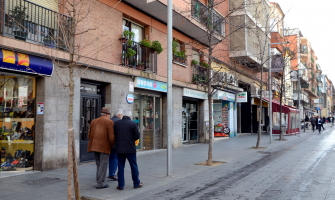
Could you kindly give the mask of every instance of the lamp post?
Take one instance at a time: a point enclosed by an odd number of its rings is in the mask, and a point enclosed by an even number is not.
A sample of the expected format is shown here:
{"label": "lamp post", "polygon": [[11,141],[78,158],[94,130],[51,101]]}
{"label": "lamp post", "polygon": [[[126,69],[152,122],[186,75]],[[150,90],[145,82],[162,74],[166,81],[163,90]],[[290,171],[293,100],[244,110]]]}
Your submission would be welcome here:
{"label": "lamp post", "polygon": [[[269,121],[270,131],[269,136],[270,134],[270,143],[272,143],[272,100],[271,83],[271,45],[282,44],[287,44],[291,42],[289,41],[285,42],[275,43],[269,43],[269,48],[268,52],[269,58],[269,111],[270,117]],[[262,99],[260,101],[262,104]],[[281,126],[280,129],[281,131]]]}

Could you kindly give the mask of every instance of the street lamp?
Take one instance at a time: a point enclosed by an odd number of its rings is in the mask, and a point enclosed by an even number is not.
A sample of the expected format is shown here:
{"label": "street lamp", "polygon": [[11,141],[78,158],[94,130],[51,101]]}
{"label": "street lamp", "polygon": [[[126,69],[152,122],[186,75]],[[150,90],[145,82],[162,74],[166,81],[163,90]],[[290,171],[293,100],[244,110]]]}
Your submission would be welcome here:
{"label": "street lamp", "polygon": [[[270,130],[269,136],[270,134],[270,143],[272,143],[272,100],[271,83],[271,45],[282,44],[287,44],[291,42],[289,41],[285,42],[275,43],[269,43],[269,52],[268,50],[269,58],[269,108],[270,118],[269,122]],[[261,102],[262,104],[262,99],[260,100]],[[281,131],[281,126],[280,129]]]}

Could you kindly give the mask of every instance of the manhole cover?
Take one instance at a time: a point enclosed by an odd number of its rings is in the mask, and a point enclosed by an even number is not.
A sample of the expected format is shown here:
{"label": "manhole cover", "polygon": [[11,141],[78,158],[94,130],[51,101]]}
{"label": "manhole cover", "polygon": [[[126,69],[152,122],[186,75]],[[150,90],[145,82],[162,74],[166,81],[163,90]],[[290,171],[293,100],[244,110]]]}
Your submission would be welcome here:
{"label": "manhole cover", "polygon": [[44,177],[44,178],[37,179],[25,182],[29,185],[42,186],[44,186],[49,185],[65,181],[66,180],[64,180],[57,178]]}

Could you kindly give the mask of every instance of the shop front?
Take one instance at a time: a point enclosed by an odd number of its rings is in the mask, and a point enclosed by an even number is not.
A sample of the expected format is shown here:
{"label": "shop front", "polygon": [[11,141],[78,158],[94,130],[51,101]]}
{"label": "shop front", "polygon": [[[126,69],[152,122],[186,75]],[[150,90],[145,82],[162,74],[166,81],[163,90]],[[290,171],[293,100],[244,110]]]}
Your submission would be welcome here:
{"label": "shop front", "polygon": [[237,112],[235,98],[235,94],[227,92],[221,91],[216,91],[218,92],[213,95],[213,109],[214,131],[214,135],[216,136],[233,137],[237,137]]}
{"label": "shop front", "polygon": [[182,122],[182,139],[183,143],[192,143],[199,142],[200,118],[199,113],[200,110],[199,107],[201,102],[207,99],[207,95],[205,92],[184,88],[183,91]]}
{"label": "shop front", "polygon": [[1,165],[0,172],[19,172],[34,169],[35,139],[36,134],[35,129],[36,114],[39,115],[44,113],[44,103],[35,103],[36,85],[35,75],[51,76],[53,69],[53,65],[51,60],[29,55],[1,49],[0,52],[0,133],[0,146],[1,152],[0,163]]}
{"label": "shop front", "polygon": [[152,80],[139,77],[136,77],[134,84],[135,89],[134,93],[133,114],[133,120],[138,126],[141,135],[140,140],[136,148],[139,150],[146,150],[161,149],[163,145],[162,119],[163,109],[162,98],[167,91],[167,84],[162,82]]}
{"label": "shop front", "polygon": [[[262,117],[261,118],[261,123],[262,131],[268,131],[269,127],[269,108],[268,110],[269,104],[267,99],[263,97],[263,99],[262,101],[258,98],[257,97],[253,97],[252,99],[251,97],[252,111],[252,127],[253,133],[257,133],[258,131],[260,117],[260,113],[261,113]],[[262,111],[260,112],[260,106],[262,102]]]}

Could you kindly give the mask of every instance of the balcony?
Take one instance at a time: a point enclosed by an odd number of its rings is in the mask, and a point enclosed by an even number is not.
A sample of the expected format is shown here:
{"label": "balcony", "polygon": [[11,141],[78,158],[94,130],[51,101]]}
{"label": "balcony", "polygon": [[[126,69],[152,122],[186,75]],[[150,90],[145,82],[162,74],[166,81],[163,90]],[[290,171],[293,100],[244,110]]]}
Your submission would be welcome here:
{"label": "balcony", "polygon": [[193,84],[198,84],[196,85],[204,86],[208,84],[208,68],[203,67],[199,65],[193,65]]}
{"label": "balcony", "polygon": [[300,51],[301,57],[305,57],[304,58],[306,57],[307,59],[308,55],[308,49],[303,49]]}
{"label": "balcony", "polygon": [[[209,41],[208,37],[206,23],[207,25],[207,19],[206,12],[208,15],[208,8],[202,4],[199,0],[192,0],[192,4],[191,1],[185,2],[185,6],[181,9],[174,4],[173,15],[173,28],[186,35],[197,40],[198,41],[203,44],[208,45]],[[123,2],[131,6],[136,8],[144,13],[166,24],[167,22],[167,0],[123,0]],[[212,40],[212,44],[216,44],[220,42],[223,38],[223,36],[219,34],[215,34]],[[195,1],[196,2],[200,11],[195,13]],[[197,19],[194,15],[198,16],[198,19]],[[202,20],[199,20],[200,16]]]}
{"label": "balcony", "polygon": [[311,60],[314,65],[314,60],[312,56],[311,55]]}
{"label": "balcony", "polygon": [[122,65],[140,70],[156,73],[157,73],[157,53],[154,49],[146,47],[143,45],[136,42],[132,42],[132,46],[128,44],[127,40],[122,40]]}
{"label": "balcony", "polygon": [[181,66],[187,67],[187,61],[186,57],[176,55],[175,53],[173,56],[173,62],[176,64],[183,65]]}
{"label": "balcony", "polygon": [[[270,41],[269,35],[266,35],[264,31],[259,27],[254,25],[253,20],[247,15],[241,15],[239,16],[234,16],[230,17],[230,33],[231,33],[229,37],[230,47],[229,57],[233,60],[239,63],[246,65],[250,68],[254,70],[259,70],[262,63],[261,57],[263,57],[263,62],[265,62],[263,65],[265,72],[268,68],[268,62],[264,61],[268,59],[268,51],[260,52],[261,50],[260,45],[264,44],[266,40]],[[255,27],[254,30],[249,30],[248,26]],[[244,26],[246,28],[240,28]],[[256,32],[258,35],[257,37]]]}
{"label": "balcony", "polygon": [[49,9],[43,7],[31,2],[23,0],[4,0],[4,18],[5,24],[4,22],[1,31],[2,35],[6,37],[13,38],[31,43],[48,47],[61,50],[68,51],[67,41],[66,41],[69,37],[69,28],[71,25],[72,18]]}

